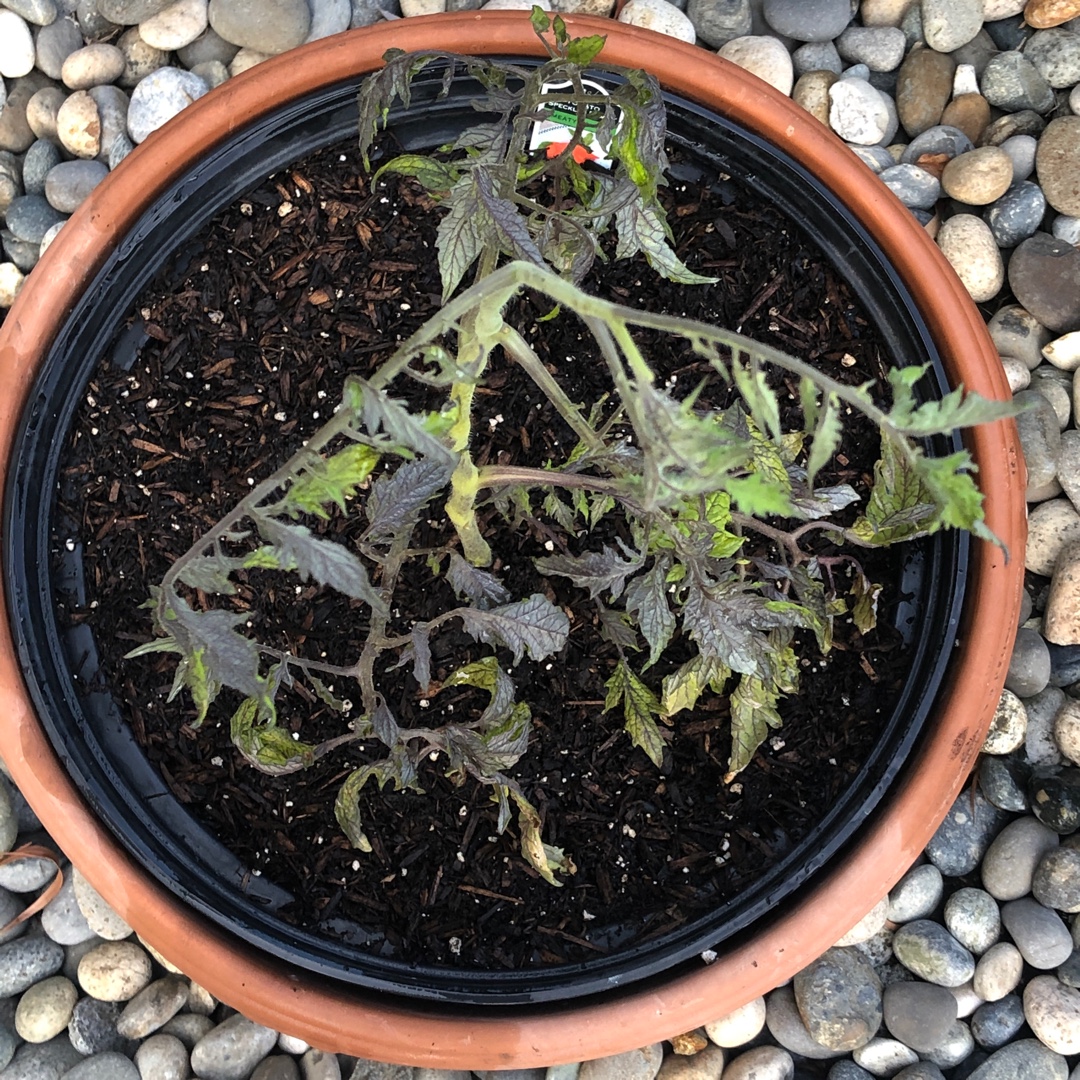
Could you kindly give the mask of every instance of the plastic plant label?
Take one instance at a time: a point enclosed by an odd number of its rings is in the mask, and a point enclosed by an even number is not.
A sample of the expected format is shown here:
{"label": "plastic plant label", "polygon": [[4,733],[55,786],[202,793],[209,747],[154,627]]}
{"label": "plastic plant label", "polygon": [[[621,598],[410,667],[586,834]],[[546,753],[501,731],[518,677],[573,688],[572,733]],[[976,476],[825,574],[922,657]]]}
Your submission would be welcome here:
{"label": "plastic plant label", "polygon": [[[578,105],[568,102],[547,101],[542,105],[543,119],[534,122],[529,146],[530,150],[545,150],[549,158],[556,156],[564,150],[577,126]],[[609,155],[610,143],[601,144],[594,135],[602,122],[604,110],[602,105],[585,105],[586,113],[580,144],[572,154],[579,165],[589,161],[608,169],[612,167],[613,161]],[[589,79],[582,79],[582,85],[586,92],[608,97],[608,91],[600,84]],[[570,80],[543,84],[544,94],[574,89]]]}

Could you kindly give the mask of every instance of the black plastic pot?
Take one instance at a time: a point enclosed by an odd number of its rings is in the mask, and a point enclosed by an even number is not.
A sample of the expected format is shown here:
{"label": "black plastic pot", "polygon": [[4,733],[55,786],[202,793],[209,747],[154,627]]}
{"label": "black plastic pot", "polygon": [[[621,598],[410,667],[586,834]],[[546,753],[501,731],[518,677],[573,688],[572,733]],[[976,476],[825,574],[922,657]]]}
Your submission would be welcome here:
{"label": "black plastic pot", "polygon": [[[913,751],[936,698],[956,638],[968,558],[968,537],[950,532],[912,546],[906,557],[898,626],[912,646],[911,670],[901,699],[882,724],[880,741],[858,776],[815,830],[744,895],[674,933],[610,956],[555,969],[512,972],[452,971],[404,964],[299,931],[274,914],[288,896],[247,871],[186,812],[144,757],[97,672],[95,646],[87,628],[63,631],[54,611],[58,594],[80,599],[82,584],[77,525],[55,522],[60,457],[69,425],[95,365],[112,352],[122,319],[149,280],[215,213],[277,168],[347,136],[355,125],[355,84],[339,84],[236,132],[168,190],[119,244],[59,331],[24,413],[9,478],[4,515],[4,572],[12,626],[32,700],[55,748],[83,795],[131,855],[177,896],[244,941],[327,980],[459,1005],[501,1006],[604,995],[700,963],[699,954],[735,941],[756,921],[783,910],[792,896],[844,855],[845,847],[890,790]],[[805,169],[767,142],[688,101],[668,97],[670,137],[705,174],[727,173],[748,184],[802,226],[853,288],[898,364],[919,357],[935,365],[925,381],[927,395],[948,390],[944,371],[915,303],[873,239],[835,197]],[[476,87],[460,78],[448,100],[433,101],[434,83],[416,94],[409,118],[396,117],[390,125],[407,149],[447,143],[475,114],[468,105]],[[71,536],[73,548],[58,578],[51,572],[53,535]],[[932,449],[943,454],[958,448],[957,440],[938,439]]]}

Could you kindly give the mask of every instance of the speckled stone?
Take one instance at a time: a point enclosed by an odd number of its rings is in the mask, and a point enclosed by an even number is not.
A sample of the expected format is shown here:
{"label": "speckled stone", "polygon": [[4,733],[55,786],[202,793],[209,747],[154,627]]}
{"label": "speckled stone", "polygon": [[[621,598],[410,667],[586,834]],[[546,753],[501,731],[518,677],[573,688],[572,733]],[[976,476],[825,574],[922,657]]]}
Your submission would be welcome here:
{"label": "speckled stone", "polygon": [[119,86],[129,90],[133,88],[144,78],[152,72],[169,64],[169,53],[148,44],[141,36],[138,27],[132,27],[118,38],[116,43],[124,58],[124,70],[116,81]]}
{"label": "speckled stone", "polygon": [[188,1000],[189,988],[187,981],[179,976],[170,975],[149,984],[129,1001],[117,1021],[116,1027],[120,1035],[132,1039],[141,1039],[158,1029],[181,1010]]}
{"label": "speckled stone", "polygon": [[[1057,416],[1048,398],[1031,389],[1015,395],[1015,400],[1024,406],[1024,410],[1016,418],[1018,429],[1028,471],[1028,488],[1033,491],[1051,482],[1056,476],[1061,450],[1061,433]],[[1010,686],[1021,698],[1037,690],[1025,692]]]}
{"label": "speckled stone", "polygon": [[[739,1054],[727,1065],[722,1074],[724,1080],[791,1080],[794,1075],[794,1063],[790,1053],[779,1047],[766,1045],[754,1048]],[[656,1080],[664,1080],[667,1061],[658,1076]],[[716,1077],[722,1076],[717,1072]]]}
{"label": "speckled stone", "polygon": [[931,173],[916,165],[900,163],[885,169],[879,174],[882,181],[905,205],[912,208],[929,209],[933,207],[941,195],[941,181]]}
{"label": "speckled stone", "polygon": [[1039,975],[1030,980],[1024,989],[1023,1000],[1025,1018],[1038,1040],[1051,1050],[1064,1055],[1080,1053],[1080,990],[1062,985],[1053,975]]}
{"label": "speckled stone", "polygon": [[799,77],[792,91],[792,97],[795,103],[810,113],[824,125],[828,127],[830,106],[829,89],[837,82],[838,76],[831,71],[811,71]]}
{"label": "speckled stone", "polygon": [[1051,364],[1044,364],[1031,373],[1030,389],[1045,396],[1051,402],[1058,424],[1059,430],[1063,431],[1069,424],[1072,413],[1072,373],[1063,370]]}
{"label": "speckled stone", "polygon": [[[1012,691],[1006,689],[1002,692],[986,738],[982,747],[982,754],[1003,755],[1011,753],[1023,745],[1026,732],[1027,714],[1022,702]],[[1080,531],[1080,515],[1077,516],[1077,526]]]}
{"label": "speckled stone", "polygon": [[999,309],[990,320],[987,327],[993,341],[1001,355],[1021,359],[1030,370],[1037,368],[1043,360],[1041,350],[1051,339],[1052,335],[1032,314],[1018,305],[1010,304]]}
{"label": "speckled stone", "polygon": [[1027,761],[1034,766],[1055,766],[1063,763],[1063,758],[1054,739],[1054,725],[1055,719],[1065,700],[1065,694],[1059,687],[1047,686],[1042,692],[1026,700],[1025,705],[1028,715],[1028,727],[1025,739],[1024,753]]}
{"label": "speckled stone", "polygon": [[124,55],[116,46],[105,43],[94,43],[75,50],[64,60],[61,76],[63,82],[70,90],[85,90],[95,86],[113,82],[123,74],[125,65]]}
{"label": "speckled stone", "polygon": [[1000,248],[1012,248],[1038,231],[1046,211],[1046,200],[1040,185],[1027,181],[1015,184],[994,202],[986,212],[986,219]]}
{"label": "speckled stone", "polygon": [[943,926],[930,920],[916,920],[899,928],[894,936],[893,947],[896,958],[913,973],[928,982],[944,987],[958,986],[972,978],[975,966],[975,958]]}
{"label": "speckled stone", "polygon": [[811,42],[800,46],[791,53],[796,77],[812,72],[829,72],[839,76],[845,66],[831,40],[824,42]]}
{"label": "speckled stone", "polygon": [[63,964],[64,956],[63,947],[43,936],[35,935],[20,938],[0,945],[0,998],[12,997],[22,993],[36,983],[57,973]]}
{"label": "speckled stone", "polygon": [[932,48],[943,53],[953,52],[972,40],[979,33],[983,23],[983,0],[922,0],[921,9],[923,30],[927,44]]}
{"label": "speckled stone", "polygon": [[191,1067],[205,1080],[241,1080],[250,1074],[256,1064],[272,1050],[276,1042],[277,1033],[236,1014],[218,1025],[199,1041],[191,1052]]}
{"label": "speckled stone", "polygon": [[91,950],[80,961],[78,967],[78,980],[85,993],[104,1001],[128,1001],[149,983],[151,975],[151,962],[145,951],[132,941],[116,941],[105,943]]}
{"label": "speckled stone", "polygon": [[1027,785],[1030,778],[1030,769],[1025,762],[1019,760],[1014,756],[1004,758],[987,755],[982,760],[979,767],[979,785],[986,798],[995,806],[1000,809],[1016,813],[1025,813],[1030,809],[1026,793]]}
{"label": "speckled stone", "polygon": [[978,996],[987,1001],[999,1000],[1009,994],[1019,985],[1023,970],[1023,956],[1012,942],[997,942],[978,961],[973,978],[973,987]]}
{"label": "speckled stone", "polygon": [[1043,76],[1020,52],[1011,51],[999,54],[991,59],[983,73],[980,87],[983,94],[991,105],[1010,113],[1028,110],[1041,114],[1050,110],[1055,102],[1053,91]]}
{"label": "speckled stone", "polygon": [[1044,906],[1068,913],[1080,912],[1080,851],[1071,846],[1063,846],[1044,855],[1037,868],[1033,879],[1032,894]]}
{"label": "speckled stone", "polygon": [[89,1056],[115,1050],[124,1050],[129,1044],[116,1031],[115,1022],[121,1010],[120,1003],[102,1001],[89,997],[82,997],[75,1006],[68,1027],[68,1035],[72,1044],[82,1055]]}
{"label": "speckled stone", "polygon": [[947,877],[958,876],[969,873],[978,866],[988,846],[1008,819],[1007,815],[987,801],[980,793],[976,792],[973,801],[969,791],[963,791],[958,797],[926,848],[927,857]]}
{"label": "speckled stone", "polygon": [[854,1061],[873,1075],[885,1077],[896,1075],[899,1070],[918,1061],[918,1056],[915,1051],[897,1039],[878,1037],[853,1053]]}
{"label": "speckled stone", "polygon": [[1029,784],[1029,796],[1033,814],[1050,828],[1062,835],[1068,835],[1080,828],[1080,768],[1066,768],[1046,776],[1034,776]]}
{"label": "speckled stone", "polygon": [[909,870],[889,894],[888,919],[896,924],[929,917],[937,907],[943,892],[943,878],[940,870],[931,863],[925,863]]}
{"label": "speckled stone", "polygon": [[209,88],[198,76],[177,68],[165,67],[153,72],[140,81],[132,92],[128,114],[128,132],[134,142],[140,143],[193,102],[207,93]]}
{"label": "speckled stone", "polygon": [[944,910],[944,920],[946,928],[961,944],[977,957],[986,952],[1000,937],[1001,923],[999,909],[994,897],[982,889],[968,887],[958,890],[949,897]]}
{"label": "speckled stone", "polygon": [[780,1046],[792,1053],[816,1060],[836,1057],[844,1052],[823,1047],[812,1039],[799,1013],[791,986],[783,986],[772,991],[766,998],[767,1013],[766,1022],[769,1031]]}
{"label": "speckled stone", "polygon": [[749,0],[689,0],[685,7],[686,14],[694,26],[698,41],[717,49],[729,40],[751,34],[753,23]]}
{"label": "speckled stone", "polygon": [[72,873],[75,894],[80,908],[89,925],[99,937],[109,941],[119,941],[131,935],[132,929],[111,907],[76,867]]}
{"label": "speckled stone", "polygon": [[60,975],[55,975],[33,985],[20,998],[15,1015],[15,1027],[20,1037],[31,1043],[44,1043],[58,1035],[67,1028],[79,992],[71,981]]}
{"label": "speckled stone", "polygon": [[1080,644],[1080,542],[1075,541],[1066,545],[1059,554],[1050,590],[1047,596],[1043,625],[1043,631],[1048,641],[1061,645]]}
{"label": "speckled stone", "polygon": [[76,157],[88,159],[97,157],[101,149],[101,120],[97,106],[92,97],[85,89],[74,93],[67,97],[59,108],[56,117],[56,128],[57,136],[66,150]]}
{"label": "speckled stone", "polygon": [[874,72],[890,72],[896,69],[904,58],[906,43],[903,32],[899,28],[885,27],[872,27],[849,25],[836,40],[836,49],[841,57],[851,63],[864,63]]}
{"label": "speckled stone", "polygon": [[855,949],[834,947],[828,950],[796,975],[793,983],[797,1006],[806,1028],[815,1042],[834,1050],[853,1050],[864,1045],[876,1035],[882,1019],[882,986],[871,965]]}
{"label": "speckled stone", "polygon": [[1047,643],[1051,658],[1051,685],[1059,687],[1069,687],[1080,681],[1080,646],[1062,646],[1051,643]]}
{"label": "speckled stone", "polygon": [[61,1077],[70,1075],[70,1071],[81,1063],[81,1057],[63,1034],[43,1043],[25,1043],[18,1048],[11,1062],[3,1072],[4,1080],[57,1080]]}
{"label": "speckled stone", "polygon": [[936,241],[943,254],[950,263],[975,302],[989,301],[1000,291],[1005,275],[1004,264],[990,228],[981,218],[971,214],[958,214],[946,220],[939,230]]}
{"label": "speckled stone", "polygon": [[718,55],[755,75],[787,96],[791,94],[794,81],[794,70],[788,50],[776,38],[763,36],[747,35],[727,42],[718,49]]}

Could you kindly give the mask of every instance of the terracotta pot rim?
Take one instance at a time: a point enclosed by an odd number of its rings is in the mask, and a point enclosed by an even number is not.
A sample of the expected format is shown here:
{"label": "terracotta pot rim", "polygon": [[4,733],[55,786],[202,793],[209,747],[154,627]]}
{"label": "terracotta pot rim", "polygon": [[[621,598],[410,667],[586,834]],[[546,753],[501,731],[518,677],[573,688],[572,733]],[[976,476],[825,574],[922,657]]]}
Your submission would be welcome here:
{"label": "terracotta pot rim", "polygon": [[[975,430],[969,439],[988,498],[988,525],[1013,548],[1012,565],[996,547],[974,543],[963,638],[975,662],[959,667],[942,696],[940,720],[895,798],[828,880],[771,927],[731,950],[714,966],[598,1004],[469,1019],[371,995],[322,990],[207,925],[134,865],[83,804],[33,716],[7,623],[0,639],[0,683],[10,707],[0,719],[0,737],[11,771],[56,840],[135,929],[163,952],[181,960],[189,975],[256,1020],[299,1035],[315,1046],[408,1064],[501,1069],[573,1061],[620,1052],[697,1026],[766,991],[809,962],[872,907],[918,855],[956,796],[977,753],[1005,678],[1019,607],[1025,522],[1023,473],[1014,424],[1002,422]],[[432,34],[442,50],[524,55],[537,51],[525,12],[467,13],[409,19],[328,38],[260,65],[196,102],[146,142],[91,195],[54,242],[0,330],[0,375],[9,391],[0,404],[0,438],[5,472],[16,427],[36,368],[70,303],[145,206],[208,147],[285,100],[373,69],[387,47],[423,47]],[[1008,387],[984,325],[961,283],[911,216],[830,132],[764,83],[702,49],[605,20],[566,16],[570,29],[608,34],[605,61],[652,70],[668,90],[718,110],[806,163],[882,244],[921,308],[952,378],[989,396],[1008,397]],[[972,619],[976,609],[995,612],[994,619]]]}

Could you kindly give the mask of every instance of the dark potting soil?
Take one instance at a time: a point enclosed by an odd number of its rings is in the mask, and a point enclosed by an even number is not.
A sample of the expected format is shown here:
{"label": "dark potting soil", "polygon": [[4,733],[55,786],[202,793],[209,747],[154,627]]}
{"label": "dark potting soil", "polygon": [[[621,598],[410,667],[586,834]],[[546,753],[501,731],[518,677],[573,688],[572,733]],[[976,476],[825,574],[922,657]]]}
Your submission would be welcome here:
{"label": "dark potting soil", "polygon": [[[673,930],[740,893],[810,832],[862,766],[902,682],[907,662],[898,634],[888,626],[899,554],[873,553],[863,565],[886,589],[881,628],[862,638],[847,619],[838,620],[835,649],[825,658],[803,634],[801,694],[782,701],[784,723],[732,785],[722,784],[730,746],[727,698],[713,694],[673,719],[665,766],[659,771],[601,707],[616,653],[600,636],[586,594],[562,579],[540,580],[530,561],[568,540],[558,529],[485,517],[500,574],[516,596],[543,591],[571,615],[570,644],[555,662],[522,661],[512,675],[535,720],[529,751],[512,772],[543,817],[545,842],[566,848],[579,869],[560,889],[545,884],[519,854],[516,825],[497,837],[489,790],[471,782],[455,789],[434,760],[420,772],[426,796],[365,788],[359,809],[374,851],[352,850],[333,817],[333,796],[351,769],[386,753],[378,742],[345,747],[299,773],[274,779],[247,767],[228,739],[228,718],[240,699],[226,690],[196,733],[186,694],[167,704],[175,658],[158,654],[126,660],[123,654],[153,634],[143,603],[168,566],[249,488],[279,465],[332,410],[347,372],[368,373],[434,309],[440,293],[434,247],[438,210],[407,182],[382,184],[372,193],[353,146],[344,144],[299,162],[217,216],[141,297],[112,359],[97,369],[73,427],[61,511],[81,524],[88,606],[66,614],[94,627],[105,680],[173,793],[247,866],[292,893],[285,921],[411,962],[512,969],[584,960]],[[674,182],[666,192],[679,254],[695,271],[720,277],[716,285],[688,287],[663,281],[640,261],[598,267],[588,287],[621,302],[721,323],[816,362],[834,377],[883,385],[886,357],[852,295],[795,226],[726,177]],[[360,645],[350,626],[362,614],[357,604],[286,575],[252,575],[235,598],[261,638],[339,663],[354,659]],[[538,465],[563,458],[574,437],[529,381],[495,362],[476,398],[477,461]],[[538,322],[551,305],[526,295],[511,315],[574,401],[592,402],[608,389],[605,372],[571,315]],[[424,700],[407,667],[382,674],[380,688],[403,726],[444,722],[484,706],[483,695],[464,690]],[[856,420],[823,483],[849,482],[865,494],[877,451],[876,432]],[[398,600],[398,628],[456,605],[448,585],[426,576],[418,559]],[[296,690],[283,700],[280,720],[310,743],[343,733],[342,716]],[[688,349],[666,342],[650,354],[660,376],[690,390],[710,372]],[[434,637],[434,679],[483,654],[466,635],[445,631]],[[683,661],[677,640],[671,656],[647,673],[653,686]],[[419,543],[446,538],[445,525],[433,521]],[[325,527],[346,537],[353,526],[338,514]]]}

